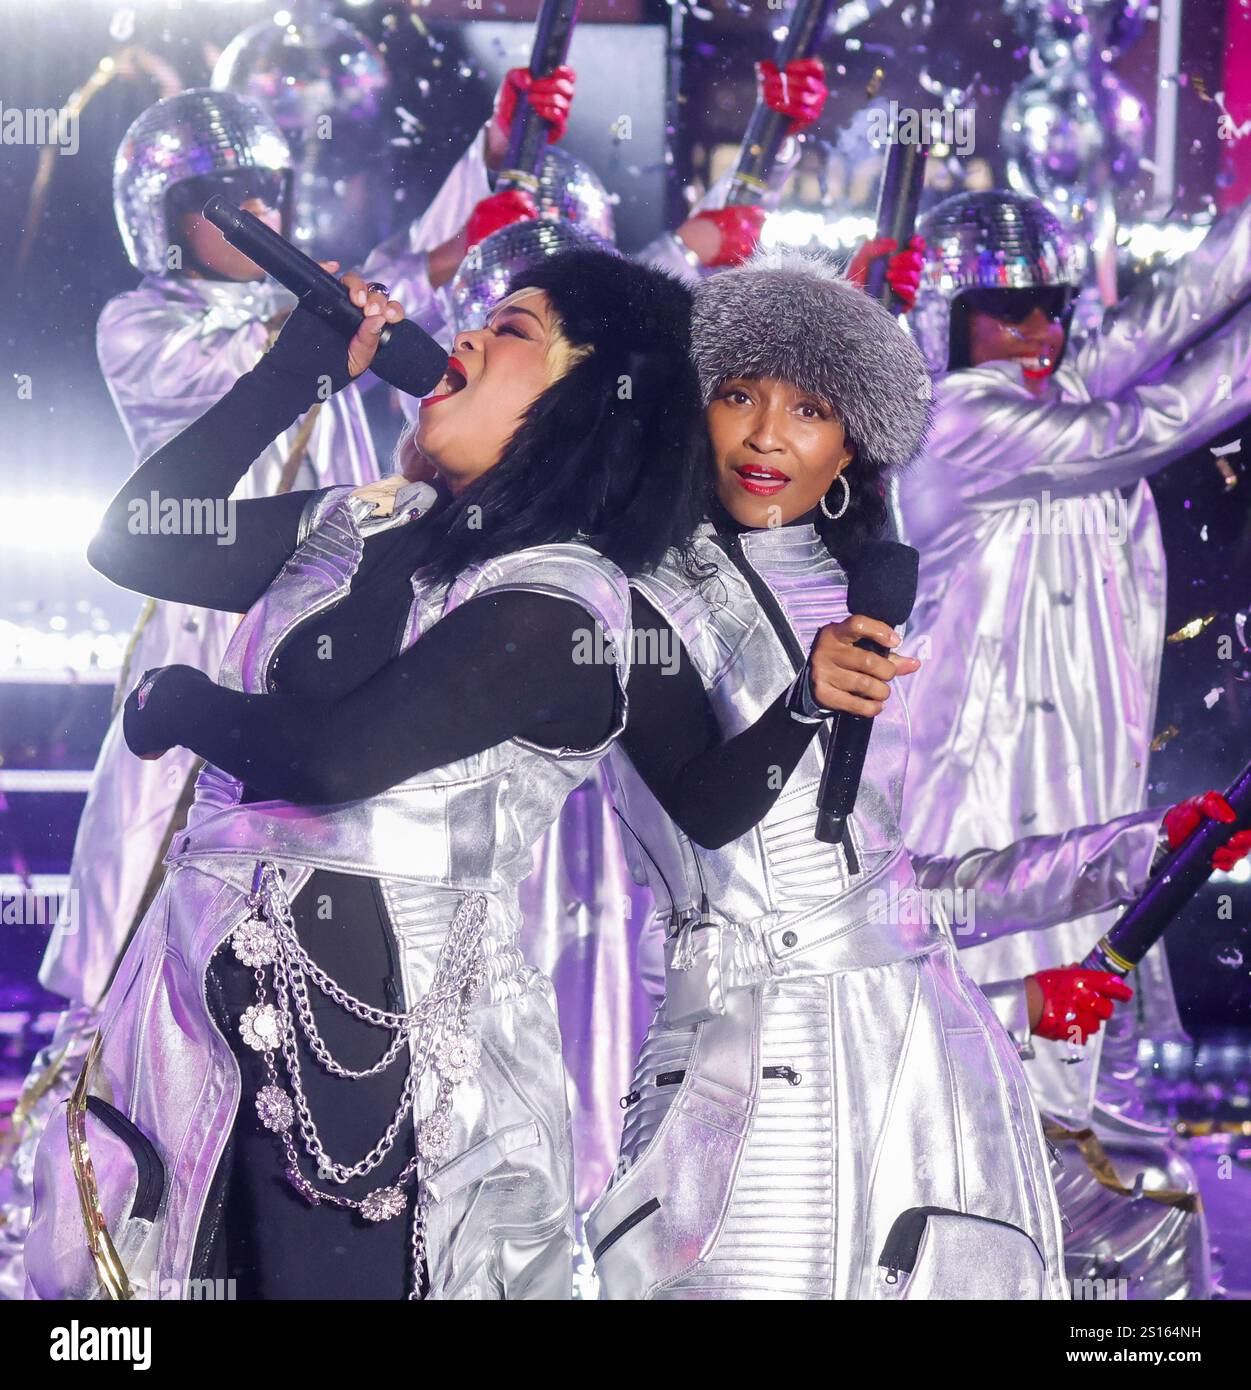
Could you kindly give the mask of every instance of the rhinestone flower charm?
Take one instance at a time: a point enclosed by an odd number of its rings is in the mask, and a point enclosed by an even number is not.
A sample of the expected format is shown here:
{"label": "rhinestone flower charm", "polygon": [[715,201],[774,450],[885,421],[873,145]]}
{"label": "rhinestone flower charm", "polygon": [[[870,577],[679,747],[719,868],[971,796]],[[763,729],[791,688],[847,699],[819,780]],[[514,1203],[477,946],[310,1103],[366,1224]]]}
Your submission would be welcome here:
{"label": "rhinestone flower charm", "polygon": [[373,1190],[361,1202],[360,1210],[363,1217],[372,1222],[381,1222],[403,1214],[406,1203],[404,1191],[396,1185]]}
{"label": "rhinestone flower charm", "polygon": [[286,1132],[294,1122],[295,1114],[293,1103],[287,1094],[280,1087],[271,1084],[265,1086],[257,1093],[255,1102],[258,1115],[263,1125],[269,1130],[275,1132]]}
{"label": "rhinestone flower charm", "polygon": [[238,1025],[245,1045],[262,1052],[274,1049],[279,1045],[281,1029],[281,1016],[277,1008],[271,1004],[251,1005],[244,1012]]}
{"label": "rhinestone flower charm", "polygon": [[479,1042],[473,1033],[465,1032],[442,1037],[434,1050],[434,1063],[440,1075],[453,1084],[467,1080],[477,1073],[481,1064],[481,1054]]}
{"label": "rhinestone flower charm", "polygon": [[251,916],[237,928],[231,939],[231,945],[236,956],[243,965],[250,968],[257,968],[272,964],[278,955],[278,939],[271,926],[265,920]]}
{"label": "rhinestone flower charm", "polygon": [[452,1127],[450,1117],[440,1112],[436,1112],[423,1121],[418,1130],[416,1142],[417,1151],[424,1160],[434,1162],[444,1157],[451,1145]]}

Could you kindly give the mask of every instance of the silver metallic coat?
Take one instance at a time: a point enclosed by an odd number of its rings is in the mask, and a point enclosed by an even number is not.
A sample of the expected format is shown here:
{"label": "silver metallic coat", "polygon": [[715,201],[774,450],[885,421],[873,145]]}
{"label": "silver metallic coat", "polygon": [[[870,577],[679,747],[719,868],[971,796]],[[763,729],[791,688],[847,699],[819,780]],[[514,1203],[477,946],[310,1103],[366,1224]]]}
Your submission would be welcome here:
{"label": "silver metallic coat", "polygon": [[[687,914],[704,890],[725,947],[710,972],[722,1007],[700,1021],[674,1022],[676,962],[670,961],[668,996],[645,1041],[629,1097],[618,1177],[587,1219],[602,1290],[612,1298],[906,1298],[912,1281],[895,1281],[878,1263],[894,1221],[909,1209],[936,1205],[962,1214],[945,1234],[927,1233],[932,1263],[920,1262],[914,1276],[930,1297],[1064,1298],[1059,1224],[1039,1122],[1012,1042],[959,965],[947,927],[924,910],[898,823],[908,749],[908,715],[903,699],[893,697],[877,720],[850,832],[861,870],[850,874],[844,852],[814,839],[815,810],[822,758],[815,738],[761,824],[721,850],[695,846],[668,821],[619,748],[609,758],[617,806],[660,867],[648,871],[657,900]],[[795,679],[795,667],[748,583],[704,529],[696,549],[718,572],[697,590],[671,564],[635,583],[682,637],[728,738],[754,722]],[[819,625],[845,617],[846,580],[811,527],[793,526],[743,535],[745,563],[768,585],[805,653]],[[977,1251],[977,1261],[940,1255],[952,1241]]]}
{"label": "silver metallic coat", "polygon": [[[1219,224],[1177,268],[1159,272],[1106,318],[1099,334],[1071,348],[1041,399],[1026,392],[1018,367],[1006,360],[952,373],[936,381],[936,426],[929,450],[901,480],[897,499],[903,535],[921,551],[921,588],[912,621],[912,650],[929,660],[910,681],[914,750],[904,829],[914,851],[948,855],[1106,821],[1142,808],[1155,715],[1166,598],[1165,555],[1148,476],[1249,412],[1251,400],[1251,207]],[[1026,1071],[1042,1110],[1075,1128],[1100,1111],[1136,1120],[1139,1102],[1124,1077],[1133,1071],[1137,1031],[1126,1017],[1089,1042],[1073,1064],[1068,1046],[1035,1039]],[[1018,995],[1023,975],[1081,958],[1111,922],[1105,910],[966,949],[964,964],[992,995]],[[1163,952],[1157,948],[1136,972],[1134,1012],[1142,1029],[1160,1037],[1182,1033]],[[1120,1253],[1153,1249],[1140,1235],[1141,1216],[1123,1200],[1110,1214],[1129,1223],[1122,1234],[1108,1227],[1101,1238]],[[1189,1279],[1166,1273],[1173,1287],[1206,1297],[1206,1258],[1191,1260]],[[1156,1144],[1155,1168],[1177,1167],[1165,1134],[1141,1132],[1134,1144]],[[1144,841],[1132,875],[1144,881],[1151,855]],[[1112,1045],[1116,1063],[1100,1070],[1100,1055]],[[1233,306],[1237,312],[1215,333],[1212,325]],[[1175,1224],[1176,1215],[1151,1206],[1150,1212]]]}
{"label": "silver metallic coat", "polygon": [[[204,994],[208,963],[244,916],[254,865],[261,856],[284,870],[293,897],[316,867],[378,877],[399,949],[406,1008],[424,992],[460,896],[473,889],[487,896],[488,985],[471,1014],[485,1056],[482,1070],[454,1091],[452,1157],[429,1177],[428,1260],[432,1298],[569,1297],[572,1217],[569,1122],[551,984],[518,950],[517,883],[530,867],[530,849],[624,725],[629,599],[624,577],[588,547],[566,544],[535,547],[468,569],[447,589],[415,581],[406,646],[454,607],[489,589],[518,588],[566,596],[581,604],[619,654],[616,725],[596,750],[551,752],[518,738],[408,780],[375,797],[334,807],[305,807],[276,802],[240,804],[240,783],[214,767],[203,769],[186,832],[175,839],[162,888],[125,959],[103,1011],[103,1053],[93,1091],[117,1106],[152,1140],[166,1167],[166,1192],[150,1231],[130,1233],[125,1178],[100,1177],[115,1241],[125,1241],[145,1288],[188,1278],[210,1188],[241,1098],[238,1063],[213,1021]],[[229,687],[263,693],[277,644],[301,621],[345,595],[369,534],[394,523],[371,521],[372,504],[339,489],[318,499],[307,536],[264,596],[243,619],[227,651],[220,680]],[[94,1290],[61,1123],[53,1119],[37,1152],[35,1213],[26,1249],[30,1291],[39,1298],[91,1296]]]}
{"label": "silver metallic coat", "polygon": [[[909,681],[914,718],[912,780],[905,808],[906,840],[918,852],[950,854],[1109,820],[1142,809],[1164,631],[1165,561],[1155,504],[1145,478],[1251,410],[1251,309],[1242,309],[1220,330],[1150,378],[1211,319],[1251,290],[1251,212],[1214,231],[1182,265],[1124,302],[1096,337],[1070,351],[1041,399],[1027,393],[1016,365],[1005,361],[951,373],[937,381],[935,427],[930,447],[900,482],[898,504],[904,536],[922,555],[920,592],[910,627],[914,651],[929,660]],[[1108,925],[1107,915],[1078,919],[966,952],[969,971],[988,984],[1081,958]],[[1082,1123],[1093,1099],[1100,1043],[1096,1037],[1077,1066],[1060,1061],[1068,1048],[1040,1042],[1029,1075],[1044,1110]],[[1157,950],[1137,973],[1150,1029],[1181,1031],[1162,953]]]}

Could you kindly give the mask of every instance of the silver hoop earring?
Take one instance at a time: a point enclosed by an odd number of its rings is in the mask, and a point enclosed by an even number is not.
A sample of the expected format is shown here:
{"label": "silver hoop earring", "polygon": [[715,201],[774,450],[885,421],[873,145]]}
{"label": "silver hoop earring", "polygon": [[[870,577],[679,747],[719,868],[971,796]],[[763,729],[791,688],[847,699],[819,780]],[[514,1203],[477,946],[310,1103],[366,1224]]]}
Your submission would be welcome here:
{"label": "silver hoop earring", "polygon": [[850,487],[844,474],[840,473],[836,481],[841,483],[844,491],[842,503],[837,512],[831,512],[827,504],[825,494],[820,499],[820,509],[826,518],[830,520],[838,520],[846,512],[850,502]]}

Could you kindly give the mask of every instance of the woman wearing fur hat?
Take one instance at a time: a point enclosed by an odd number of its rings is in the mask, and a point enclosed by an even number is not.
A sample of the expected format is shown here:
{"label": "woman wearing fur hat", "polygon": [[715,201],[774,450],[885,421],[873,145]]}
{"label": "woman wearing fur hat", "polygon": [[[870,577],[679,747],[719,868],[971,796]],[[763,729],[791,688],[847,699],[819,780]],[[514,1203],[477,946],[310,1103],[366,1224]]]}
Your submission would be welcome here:
{"label": "woman wearing fur hat", "polygon": [[[712,578],[693,582],[674,560],[633,581],[635,644],[629,729],[609,759],[616,803],[658,900],[671,908],[666,1003],[649,1032],[628,1097],[619,1174],[587,1221],[603,1291],[610,1297],[723,1298],[1063,1297],[1060,1231],[1039,1122],[1010,1039],[957,962],[951,938],[924,912],[898,825],[909,729],[894,680],[920,664],[896,652],[880,658],[851,645],[863,635],[895,649],[899,636],[872,616],[846,614],[846,567],[883,522],[882,481],[918,450],[928,421],[925,363],[895,322],[819,256],[769,255],[708,281],[698,292],[692,339],[716,458],[716,503],[693,548]],[[849,829],[851,853],[814,838],[821,753],[814,737],[827,715],[840,709],[874,717],[874,732]]]}
{"label": "woman wearing fur hat", "polygon": [[[245,1298],[568,1297],[571,1221],[569,1121],[551,984],[517,950],[517,891],[532,845],[622,729],[629,662],[627,578],[684,538],[699,515],[694,440],[702,438],[697,385],[688,357],[689,291],[660,273],[599,252],[577,252],[524,273],[485,329],[458,335],[445,379],[426,401],[405,457],[438,477],[238,503],[231,546],[210,537],[132,534],[127,519],[137,501],[224,498],[253,455],[329,379],[340,390],[369,364],[381,325],[403,311],[377,290],[345,277],[366,317],[350,347],[298,310],[264,359],[196,424],[146,462],[112,503],[89,557],[110,578],[161,597],[247,611],[223,663],[220,685],[184,666],[149,671],[126,705],[126,739],[143,758],[186,745],[206,759],[185,833],[174,841],[163,886],[122,965],[68,1116],[49,1126],[39,1149],[27,1275],[37,1297],[146,1294],[201,1277],[225,1278]],[[100,1214],[85,1234],[81,1210]]]}

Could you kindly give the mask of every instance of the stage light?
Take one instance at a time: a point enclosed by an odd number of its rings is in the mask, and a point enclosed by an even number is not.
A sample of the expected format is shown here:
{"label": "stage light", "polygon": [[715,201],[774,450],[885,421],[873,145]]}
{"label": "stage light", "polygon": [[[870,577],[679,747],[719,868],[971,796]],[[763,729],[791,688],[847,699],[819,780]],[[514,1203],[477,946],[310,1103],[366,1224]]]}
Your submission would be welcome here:
{"label": "stage light", "polygon": [[73,631],[53,631],[0,620],[0,681],[7,683],[58,683],[68,679],[93,683],[113,683],[122,665],[129,636],[127,632],[85,630]]}
{"label": "stage light", "polygon": [[792,209],[772,213],[766,220],[762,231],[761,242],[765,247],[780,246],[806,246],[816,242],[836,250],[852,250],[863,240],[874,235],[875,221],[872,215],[848,215],[831,219],[823,212]]}
{"label": "stage light", "polygon": [[0,547],[5,553],[83,555],[100,522],[109,500],[104,497],[79,496],[58,492],[42,493],[32,490],[24,495],[6,498],[0,513]]}
{"label": "stage light", "polygon": [[1198,246],[1207,234],[1208,224],[1190,225],[1182,222],[1122,224],[1117,231],[1117,244],[1124,247],[1135,261],[1147,263],[1157,260],[1170,264]]}

